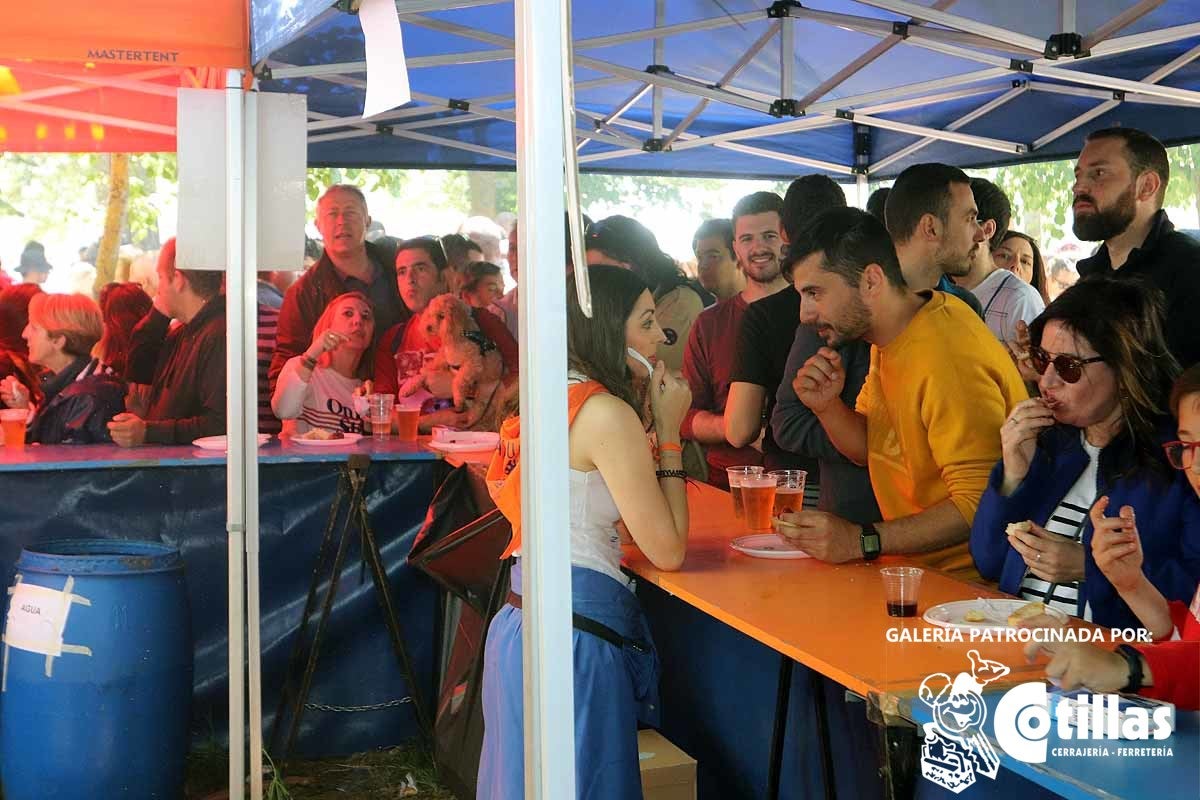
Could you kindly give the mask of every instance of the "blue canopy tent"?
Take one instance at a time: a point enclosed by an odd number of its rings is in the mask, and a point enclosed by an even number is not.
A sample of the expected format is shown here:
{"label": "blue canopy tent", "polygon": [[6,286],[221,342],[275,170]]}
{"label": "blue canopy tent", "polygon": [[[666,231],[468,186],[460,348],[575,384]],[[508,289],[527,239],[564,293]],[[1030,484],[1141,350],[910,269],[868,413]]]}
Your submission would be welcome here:
{"label": "blue canopy tent", "polygon": [[[581,170],[625,173],[786,178],[817,170],[847,181],[857,174],[885,180],[915,162],[932,160],[977,167],[1073,156],[1088,131],[1118,123],[1148,130],[1169,144],[1194,141],[1200,125],[1200,10],[1187,0],[1096,0],[1092,2],[941,0],[930,7],[901,0],[819,0],[810,4],[761,0],[573,3],[577,151]],[[309,161],[313,165],[511,170],[515,163],[512,5],[484,0],[400,1],[414,103],[366,123],[360,119],[366,82],[362,29],[354,16],[329,9],[327,0],[269,0],[256,6],[252,48],[263,90],[303,92],[309,103]],[[284,25],[266,25],[270,7],[289,6]]]}

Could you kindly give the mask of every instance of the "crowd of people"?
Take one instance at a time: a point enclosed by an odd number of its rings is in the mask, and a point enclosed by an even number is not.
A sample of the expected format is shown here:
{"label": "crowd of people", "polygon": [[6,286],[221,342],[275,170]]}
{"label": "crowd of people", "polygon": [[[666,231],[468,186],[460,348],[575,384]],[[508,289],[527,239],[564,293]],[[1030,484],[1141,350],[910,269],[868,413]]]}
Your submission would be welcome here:
{"label": "crowd of people", "polygon": [[[1162,207],[1170,171],[1162,143],[1132,128],[1093,131],[1080,154],[1071,187],[1074,234],[1099,248],[1075,266],[1046,268],[1036,239],[1010,228],[1011,202],[997,185],[943,164],[917,164],[872,196],[865,212],[848,206],[841,186],[819,174],[795,179],[784,196],[758,191],[739,200],[728,219],[705,220],[695,232],[696,277],[687,275],[643,224],[622,215],[584,223],[594,315],[588,320],[568,292],[572,560],[576,623],[576,699],[603,696],[576,718],[580,775],[618,797],[639,777],[631,720],[653,707],[655,663],[644,620],[623,583],[617,521],[657,567],[679,568],[687,547],[686,477],[726,488],[727,467],[804,468],[817,488],[817,507],[783,515],[774,524],[813,557],[834,563],[900,553],[964,579],[990,579],[1006,591],[1107,627],[1146,626],[1157,639],[1200,636],[1200,366],[1200,243],[1175,230]],[[503,432],[496,502],[514,523],[519,556],[519,424],[515,424],[521,262],[514,223],[506,264],[517,287],[505,294],[498,250],[467,235],[367,240],[372,223],[363,193],[351,185],[334,185],[316,203],[323,251],[290,286],[262,276],[259,307],[260,431],[303,435],[315,428],[353,433],[370,430],[356,399],[371,392],[413,397],[422,403],[421,426],[485,427]],[[28,441],[47,443],[181,444],[225,430],[225,304],[221,272],[177,269],[173,240],[159,253],[152,296],[131,283],[106,286],[99,300],[46,294],[27,283],[0,292],[0,403],[28,410]],[[484,694],[487,728],[480,782],[490,797],[521,797],[521,690],[509,677],[520,670],[520,568],[488,639]],[[1154,644],[1131,655],[1064,646],[1054,651],[1050,672],[1097,688],[1143,688],[1197,705],[1195,653]],[[635,646],[640,656],[615,663],[604,642]]]}

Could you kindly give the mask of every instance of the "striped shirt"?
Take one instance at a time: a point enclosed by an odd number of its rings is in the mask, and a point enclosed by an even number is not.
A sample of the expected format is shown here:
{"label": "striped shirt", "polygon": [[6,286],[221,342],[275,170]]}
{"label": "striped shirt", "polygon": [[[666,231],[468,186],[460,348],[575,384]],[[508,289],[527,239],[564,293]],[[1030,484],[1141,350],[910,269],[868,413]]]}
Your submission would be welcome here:
{"label": "striped shirt", "polygon": [[271,408],[271,392],[268,377],[269,366],[275,349],[279,315],[279,310],[260,302],[257,307],[257,370],[258,404],[258,432],[275,434],[281,431],[282,423],[274,414]]}
{"label": "striped shirt", "polygon": [[[1044,526],[1048,532],[1081,542],[1083,530],[1088,520],[1088,514],[1097,497],[1098,483],[1098,463],[1100,448],[1089,444],[1081,431],[1082,445],[1089,459],[1087,467],[1060,502]],[[1020,596],[1024,599],[1043,602],[1048,606],[1072,615],[1077,614],[1079,593],[1083,581],[1052,584],[1027,571],[1020,588]],[[1083,618],[1091,620],[1090,606],[1084,608]]]}

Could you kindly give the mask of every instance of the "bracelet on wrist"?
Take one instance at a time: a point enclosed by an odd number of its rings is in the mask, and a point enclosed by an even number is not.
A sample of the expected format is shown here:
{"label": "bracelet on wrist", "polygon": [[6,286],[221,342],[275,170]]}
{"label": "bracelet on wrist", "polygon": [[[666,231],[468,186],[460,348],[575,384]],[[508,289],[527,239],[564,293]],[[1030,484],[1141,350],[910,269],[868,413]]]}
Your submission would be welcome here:
{"label": "bracelet on wrist", "polygon": [[306,353],[301,357],[301,364],[311,371],[314,371],[318,361]]}
{"label": "bracelet on wrist", "polygon": [[679,469],[660,469],[656,471],[656,476],[658,479],[669,478],[677,478],[683,480],[687,480],[687,474],[685,470]]}
{"label": "bracelet on wrist", "polygon": [[657,445],[660,453],[672,452],[682,454],[682,447],[679,443],[668,442]]}

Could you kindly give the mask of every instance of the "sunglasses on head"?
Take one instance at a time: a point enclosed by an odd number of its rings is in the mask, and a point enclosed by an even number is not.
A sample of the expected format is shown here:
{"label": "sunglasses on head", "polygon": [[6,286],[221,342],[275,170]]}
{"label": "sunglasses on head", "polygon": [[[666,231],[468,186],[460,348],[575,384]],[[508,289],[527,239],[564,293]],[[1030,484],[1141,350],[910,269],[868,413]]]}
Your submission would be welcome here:
{"label": "sunglasses on head", "polygon": [[1197,450],[1200,450],[1200,442],[1171,441],[1164,444],[1163,448],[1167,458],[1172,467],[1181,470],[1187,469],[1195,464]]}
{"label": "sunglasses on head", "polygon": [[1040,347],[1035,346],[1030,348],[1029,354],[1031,363],[1038,374],[1044,374],[1049,365],[1053,364],[1058,375],[1065,383],[1073,384],[1081,380],[1083,367],[1088,364],[1104,361],[1104,357],[1081,358],[1064,354],[1052,356]]}

